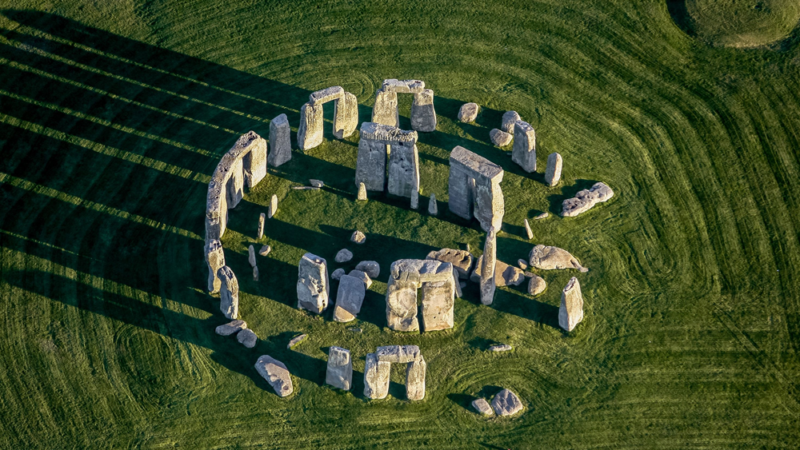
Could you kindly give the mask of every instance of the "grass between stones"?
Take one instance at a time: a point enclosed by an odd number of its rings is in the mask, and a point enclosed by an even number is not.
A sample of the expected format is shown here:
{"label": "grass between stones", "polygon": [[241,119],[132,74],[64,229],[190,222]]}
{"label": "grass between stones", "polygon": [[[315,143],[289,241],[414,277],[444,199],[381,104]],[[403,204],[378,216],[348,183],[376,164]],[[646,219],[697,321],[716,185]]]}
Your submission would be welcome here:
{"label": "grass between stones", "polygon": [[[800,226],[800,48],[791,41],[780,50],[709,48],[680,31],[665,1],[457,2],[230,2],[216,0],[50,4],[19,0],[0,11],[0,315],[0,448],[188,447],[193,448],[588,448],[797,447],[800,411],[800,299],[798,231]],[[311,91],[338,84],[359,97],[361,121],[369,119],[374,93],[384,78],[420,78],[435,91],[439,130],[420,136],[422,191],[419,213],[408,209],[406,200],[374,195],[368,203],[355,203],[354,175],[357,139],[333,140],[327,124],[325,143],[275,170],[233,212],[225,238],[226,258],[242,283],[241,314],[261,340],[252,351],[213,332],[223,320],[216,300],[204,293],[203,222],[206,184],[221,155],[248,129],[267,137],[270,119],[283,112],[296,128],[301,106]],[[479,255],[485,233],[447,212],[447,154],[459,144],[504,167],[505,221],[498,239],[498,259],[512,264],[537,243],[564,247],[591,269],[587,274],[543,272],[549,288],[538,298],[527,297],[523,286],[499,289],[493,307],[480,306],[474,284],[456,304],[455,329],[419,335],[386,330],[383,299],[389,264],[399,258],[422,258],[432,249],[467,244]],[[332,269],[375,258],[382,268],[357,321],[343,325],[295,309],[296,262],[306,250],[327,258]],[[364,356],[378,345],[419,344],[429,366],[425,401],[405,402],[402,369],[393,369],[389,400],[370,402],[362,398]],[[512,108],[537,130],[539,173],[525,175],[487,135]],[[574,274],[580,279],[586,306],[585,320],[569,336],[556,328],[560,290]],[[573,220],[556,217],[561,200],[600,180],[617,193],[612,200]],[[327,348],[334,345],[350,349],[355,360],[354,389],[348,394],[323,386]],[[480,418],[468,405],[477,396],[489,398],[504,387],[519,394],[525,413],[510,419]],[[265,352],[286,363],[294,377],[295,395],[278,399],[252,367]],[[280,198],[278,215],[267,221],[265,242],[274,248],[268,257],[258,257],[262,281],[252,282],[246,254],[272,193]],[[542,184],[547,154],[556,151],[564,156],[564,176],[557,187]],[[484,108],[474,125],[455,122],[459,105],[473,100]],[[549,211],[551,218],[531,222],[535,239],[524,241],[523,219]],[[351,264],[335,265],[332,257],[344,246],[356,254]],[[311,177],[327,183],[321,191],[291,190]],[[401,96],[401,123],[407,129],[411,96]],[[440,200],[438,218],[425,214],[432,193]],[[368,235],[362,247],[348,241],[354,228]],[[290,352],[285,345],[300,332],[310,336]],[[514,345],[512,352],[486,352],[494,342]]]}

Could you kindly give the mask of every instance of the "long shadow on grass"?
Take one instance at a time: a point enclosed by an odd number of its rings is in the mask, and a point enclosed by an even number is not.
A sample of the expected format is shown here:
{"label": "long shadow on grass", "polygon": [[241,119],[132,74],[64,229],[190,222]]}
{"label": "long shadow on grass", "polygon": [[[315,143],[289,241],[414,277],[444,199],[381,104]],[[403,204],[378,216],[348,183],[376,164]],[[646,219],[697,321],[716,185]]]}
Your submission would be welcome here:
{"label": "long shadow on grass", "polygon": [[558,307],[544,303],[532,298],[528,298],[511,289],[507,290],[499,290],[498,288],[492,307],[499,311],[514,315],[561,330],[558,324]]}

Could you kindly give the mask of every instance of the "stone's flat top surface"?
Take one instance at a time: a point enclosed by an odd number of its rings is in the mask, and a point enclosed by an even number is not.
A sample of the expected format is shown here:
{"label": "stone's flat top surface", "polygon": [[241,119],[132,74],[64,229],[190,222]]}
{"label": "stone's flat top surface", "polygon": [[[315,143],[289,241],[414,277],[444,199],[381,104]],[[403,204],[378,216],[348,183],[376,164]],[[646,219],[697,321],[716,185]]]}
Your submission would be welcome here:
{"label": "stone's flat top surface", "polygon": [[511,346],[507,344],[497,344],[499,345],[494,345],[490,347],[489,346],[489,351],[496,352],[503,352],[512,350],[512,346]]}
{"label": "stone's flat top surface", "polygon": [[262,256],[266,256],[270,253],[271,249],[271,246],[267,245],[263,245],[259,251],[259,254]]}
{"label": "stone's flat top surface", "polygon": [[454,249],[444,248],[437,251],[431,251],[426,257],[426,259],[451,263],[458,272],[460,278],[467,278],[473,266],[474,258],[469,251]]}
{"label": "stone's flat top surface", "polygon": [[423,260],[413,259],[404,259],[393,262],[390,269],[391,276],[396,279],[400,278],[402,273],[411,273],[418,274],[420,282],[433,281],[437,281],[448,277],[452,277],[453,266],[451,263],[430,259]]}
{"label": "stone's flat top surface", "polygon": [[543,278],[533,274],[531,275],[528,286],[528,295],[535,296],[541,294],[545,290],[547,285],[545,280]]}
{"label": "stone's flat top surface", "polygon": [[262,138],[258,134],[253,131],[250,131],[239,137],[234,146],[231,150],[238,148],[245,148],[249,146],[252,142]]}
{"label": "stone's flat top surface", "polygon": [[498,165],[461,146],[457,146],[450,152],[450,164],[456,163],[465,166],[473,171],[478,173],[487,178],[492,179],[499,175],[503,174],[503,169]]}
{"label": "stone's flat top surface", "polygon": [[370,278],[375,279],[380,275],[380,266],[378,262],[374,261],[366,260],[368,261],[362,261],[357,264],[355,269],[365,272]]}
{"label": "stone's flat top surface", "polygon": [[523,405],[517,396],[511,391],[507,389],[502,389],[494,398],[491,404],[495,412],[499,416],[507,416],[515,414],[523,409]]}
{"label": "stone's flat top surface", "polygon": [[395,345],[391,346],[383,346],[377,348],[376,355],[378,361],[396,363],[406,363],[416,361],[420,356],[420,351],[418,346],[414,345]]}
{"label": "stone's flat top surface", "polygon": [[385,91],[408,92],[419,92],[425,89],[425,82],[421,80],[408,80],[388,79],[384,79],[381,89]]}
{"label": "stone's flat top surface", "polygon": [[285,397],[292,394],[293,388],[290,373],[284,364],[268,355],[262,355],[256,362],[255,367],[258,372],[273,388],[280,397]]}
{"label": "stone's flat top surface", "polygon": [[598,203],[605,202],[614,196],[614,192],[606,183],[598,182],[592,186],[589,190],[584,189],[578,192],[574,198],[563,200],[561,216],[565,217],[574,217],[590,209]]}
{"label": "stone's flat top surface", "polygon": [[228,336],[247,328],[246,322],[242,320],[234,320],[234,321],[218,326],[215,330],[216,334],[223,336]]}
{"label": "stone's flat top surface", "polygon": [[476,119],[480,107],[475,103],[464,103],[460,108],[458,114],[458,120],[465,123],[472,122]]}
{"label": "stone's flat top surface", "polygon": [[345,91],[342,87],[338,86],[335,86],[320,90],[314,92],[309,95],[309,103],[315,105],[321,102],[325,102],[343,96]]}
{"label": "stone's flat top surface", "polygon": [[490,416],[494,415],[494,412],[487,401],[483,398],[479,398],[472,401],[472,406],[479,414]]}
{"label": "stone's flat top surface", "polygon": [[402,130],[397,127],[371,122],[363,122],[360,129],[361,138],[365,139],[382,141],[403,142],[416,142],[418,139],[418,133],[415,131]]}
{"label": "stone's flat top surface", "polygon": [[237,341],[247,348],[254,348],[257,342],[257,336],[252,330],[248,329],[242,329],[237,335]]}
{"label": "stone's flat top surface", "polygon": [[290,349],[304,340],[308,337],[307,334],[302,334],[290,340],[290,341],[287,346],[287,349]]}
{"label": "stone's flat top surface", "polygon": [[528,123],[524,121],[520,120],[517,120],[514,125],[515,132],[518,130],[522,131],[523,133],[534,132],[534,128]]}
{"label": "stone's flat top surface", "polygon": [[529,257],[529,262],[532,267],[543,270],[576,269],[587,273],[588,269],[582,266],[578,260],[566,250],[556,247],[539,244],[532,248]]}
{"label": "stone's flat top surface", "polygon": [[277,116],[269,123],[272,125],[277,126],[275,127],[289,126],[288,118],[285,114],[281,114]]}

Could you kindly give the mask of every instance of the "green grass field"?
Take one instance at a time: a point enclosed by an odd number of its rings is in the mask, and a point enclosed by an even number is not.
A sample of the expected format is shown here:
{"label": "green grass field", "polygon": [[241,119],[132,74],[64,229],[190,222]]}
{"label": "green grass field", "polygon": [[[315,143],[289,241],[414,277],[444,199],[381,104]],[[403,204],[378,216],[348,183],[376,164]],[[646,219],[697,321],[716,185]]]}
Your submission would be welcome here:
{"label": "green grass field", "polygon": [[[686,30],[681,14],[704,1],[622,0],[291,2],[192,0],[50,2],[39,0],[4,1],[0,13],[0,440],[2,449],[143,448],[407,448],[411,449],[798,448],[800,440],[800,40],[791,25],[770,46],[746,50],[714,45]],[[224,320],[216,300],[204,292],[203,223],[207,183],[221,155],[248,129],[267,137],[270,119],[285,112],[296,132],[300,107],[314,90],[338,84],[359,97],[361,121],[369,120],[375,91],[384,78],[420,78],[435,91],[439,130],[420,136],[422,191],[420,212],[408,210],[407,202],[375,195],[367,204],[355,203],[356,136],[337,142],[326,125],[325,143],[275,170],[233,211],[224,242],[227,262],[241,279],[241,315],[262,340],[252,351],[213,332]],[[432,249],[469,245],[479,255],[485,232],[447,212],[448,153],[459,144],[503,166],[506,212],[497,256],[508,264],[526,256],[535,242],[571,250],[591,272],[542,272],[549,289],[534,299],[522,287],[500,288],[493,307],[481,306],[473,284],[456,303],[455,329],[425,334],[394,333],[385,327],[384,298],[389,264],[399,258],[422,258]],[[355,251],[354,261],[376,259],[383,267],[356,322],[342,324],[295,309],[298,258],[307,250],[332,260],[342,246]],[[364,356],[378,345],[418,344],[429,365],[425,401],[406,402],[401,368],[393,369],[390,399],[369,402],[362,396]],[[504,111],[514,109],[537,129],[539,174],[527,175],[487,139]],[[572,275],[580,277],[587,316],[573,333],[563,334],[556,322],[561,289]],[[349,394],[324,386],[327,348],[334,345],[350,349],[355,359],[354,390]],[[556,217],[562,200],[600,180],[616,192],[614,199],[574,219]],[[280,198],[280,211],[265,227],[272,254],[260,260],[261,282],[250,278],[246,247],[254,242],[257,220],[273,193]],[[489,397],[506,386],[524,401],[525,413],[509,419],[481,418],[468,405],[477,396]],[[284,361],[293,375],[295,395],[280,400],[252,367],[262,353]],[[541,184],[546,156],[555,150],[564,156],[564,178],[555,189]],[[455,121],[459,105],[471,100],[485,108],[474,125]],[[549,210],[551,218],[533,222],[534,241],[523,240],[522,220]],[[319,192],[290,190],[312,177],[326,181]],[[795,4],[772,1],[770,13],[789,17]],[[409,129],[410,96],[401,96],[401,126]],[[367,233],[367,244],[357,247],[347,241],[354,228]],[[431,193],[440,200],[438,218],[424,214]],[[495,354],[485,351],[493,343],[511,343],[513,352]],[[290,352],[285,344],[300,332],[310,337]]]}

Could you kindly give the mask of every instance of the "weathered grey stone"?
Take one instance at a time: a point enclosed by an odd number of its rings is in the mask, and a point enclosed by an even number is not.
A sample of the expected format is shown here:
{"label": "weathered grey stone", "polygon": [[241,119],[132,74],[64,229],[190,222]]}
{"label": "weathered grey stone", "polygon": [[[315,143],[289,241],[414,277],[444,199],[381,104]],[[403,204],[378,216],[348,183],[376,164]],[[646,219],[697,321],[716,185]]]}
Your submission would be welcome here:
{"label": "weathered grey stone", "polygon": [[350,276],[355,277],[361,280],[364,284],[366,289],[368,289],[372,285],[372,281],[370,277],[364,272],[360,270],[352,270],[347,274]]}
{"label": "weathered grey stone", "polygon": [[[524,272],[518,268],[510,265],[500,260],[496,260],[495,271],[495,282],[496,286],[519,286],[524,280]],[[480,282],[483,264],[483,256],[478,258],[473,274],[469,277],[472,282]]]}
{"label": "weathered grey stone", "polygon": [[544,219],[550,216],[548,212],[544,212],[534,217],[534,219],[539,220]]}
{"label": "weathered grey stone", "polygon": [[527,269],[528,265],[526,260],[522,259],[518,259],[517,264],[518,262],[518,267],[523,271]]}
{"label": "weathered grey stone", "polygon": [[356,269],[365,272],[371,279],[375,279],[379,276],[380,272],[380,266],[378,262],[374,261],[362,261],[357,264]]}
{"label": "weathered grey stone", "polygon": [[271,251],[271,246],[269,245],[263,245],[259,251],[259,254],[266,257]]}
{"label": "weathered grey stone", "polygon": [[334,387],[347,391],[349,391],[352,385],[352,377],[353,371],[351,355],[349,350],[335,346],[331,346],[329,350],[325,383]]}
{"label": "weathered grey stone", "polygon": [[410,207],[413,210],[417,210],[419,205],[419,186],[416,187],[416,188],[412,190],[411,194]]}
{"label": "weathered grey stone", "polygon": [[330,276],[331,279],[336,280],[340,280],[342,276],[346,273],[344,269],[340,268],[338,268],[332,272]]}
{"label": "weathered grey stone", "polygon": [[287,346],[287,349],[290,349],[304,340],[308,337],[307,334],[302,334],[290,340],[290,341]]}
{"label": "weathered grey stone", "polygon": [[257,371],[271,386],[279,397],[286,397],[292,394],[293,390],[293,386],[290,373],[284,364],[268,355],[262,355],[256,362],[255,367]]}
{"label": "weathered grey stone", "polygon": [[419,354],[419,357],[407,365],[406,374],[406,387],[407,399],[413,401],[424,400],[426,386],[425,382],[427,365],[423,356]]}
{"label": "weathered grey stone", "polygon": [[415,361],[421,356],[419,347],[415,345],[393,345],[391,346],[382,346],[377,348],[376,356],[379,361],[393,363],[407,363]]}
{"label": "weathered grey stone", "polygon": [[559,322],[559,326],[566,331],[571,331],[583,320],[583,300],[580,285],[576,277],[572,277],[562,291],[561,302],[558,316]]}
{"label": "weathered grey stone", "polygon": [[511,346],[507,344],[496,344],[498,345],[494,345],[490,346],[488,350],[494,352],[503,352],[512,350]]}
{"label": "weathered grey stone", "polygon": [[248,246],[248,261],[251,266],[252,267],[256,267],[256,261],[255,250],[253,245]]}
{"label": "weathered grey stone", "polygon": [[472,407],[479,413],[483,415],[489,416],[493,416],[494,413],[488,402],[484,398],[479,398],[472,401]]}
{"label": "weathered grey stone", "polygon": [[395,127],[371,122],[366,122],[361,125],[359,147],[356,168],[356,184],[364,183],[366,190],[377,191],[384,191],[387,149],[391,148],[391,152],[388,170],[388,187],[391,194],[410,197],[413,190],[419,186],[419,169],[418,152],[416,147],[417,131],[405,131]]}
{"label": "weathered grey stone", "polygon": [[536,171],[536,141],[535,132],[532,126],[526,122],[520,120],[515,123],[514,130],[514,143],[512,151],[512,160],[523,168],[526,172],[530,173]]}
{"label": "weathered grey stone", "polygon": [[419,322],[417,316],[417,289],[419,285],[418,281],[398,280],[390,277],[387,288],[386,299],[386,304],[387,326],[394,331],[401,331],[410,332],[419,331]]}
{"label": "weathered grey stone", "polygon": [[378,90],[376,93],[376,98],[372,113],[371,122],[395,127],[399,127],[399,118],[397,92]]}
{"label": "weathered grey stone", "polygon": [[493,398],[491,405],[495,412],[499,416],[509,416],[515,414],[523,409],[523,405],[517,396],[511,391],[507,389],[503,389]]}
{"label": "weathered grey stone", "polygon": [[278,208],[278,200],[277,195],[273,194],[271,198],[269,207],[268,212],[268,217],[270,218],[274,217],[277,212]]}
{"label": "weathered grey stone", "polygon": [[564,200],[562,204],[562,217],[574,217],[590,209],[598,203],[605,202],[612,198],[614,193],[609,186],[602,182],[598,182],[592,186],[589,190],[582,190],[578,192],[574,198]]}
{"label": "weathered grey stone", "polygon": [[508,145],[512,142],[513,138],[511,134],[495,128],[491,130],[489,134],[491,142],[498,147],[504,147]]}
{"label": "weathered grey stone", "polygon": [[479,107],[476,103],[466,103],[461,106],[458,115],[458,120],[464,123],[467,123],[475,121],[478,115]]}
{"label": "weathered grey stone", "polygon": [[227,266],[224,266],[218,270],[218,276],[221,282],[220,295],[220,309],[224,316],[229,319],[238,319],[238,301],[239,290],[238,281],[234,273],[231,268]]}
{"label": "weathered grey stone", "polygon": [[422,286],[423,293],[422,312],[425,326],[427,330],[451,328],[455,290],[452,264],[433,260],[416,260],[407,259],[395,261],[391,266],[389,281],[386,296],[386,305],[387,323],[389,328],[396,331],[419,331],[419,322],[417,316],[417,290]]}
{"label": "weathered grey stone", "polygon": [[474,258],[469,251],[444,248],[437,251],[431,251],[425,259],[436,260],[443,262],[448,262],[452,264],[457,272],[460,278],[467,279],[473,267]]}
{"label": "weathered grey stone", "polygon": [[354,320],[360,311],[365,297],[366,291],[365,283],[359,278],[347,275],[342,275],[340,279],[337,295],[336,304],[333,317],[334,321],[341,322],[348,322]]}
{"label": "weathered grey stone", "polygon": [[252,130],[239,139],[236,146],[243,146],[248,149],[243,154],[242,160],[243,166],[243,174],[247,185],[249,189],[254,188],[267,174],[267,142]]}
{"label": "weathered grey stone", "polygon": [[341,249],[336,255],[334,260],[338,263],[342,263],[350,261],[353,257],[353,256],[352,252],[347,249]]}
{"label": "weathered grey stone", "polygon": [[382,399],[387,397],[390,381],[390,373],[391,363],[378,360],[376,353],[369,353],[366,357],[364,376],[364,396],[371,399]]}
{"label": "weathered grey stone", "polygon": [[547,284],[543,278],[536,275],[530,277],[528,288],[528,295],[535,296],[541,294],[546,288]]}
{"label": "weathered grey stone", "polygon": [[320,145],[323,140],[323,109],[322,104],[314,105],[307,103],[301,107],[300,114],[300,124],[298,129],[297,138],[299,148],[304,151],[311,149]]}
{"label": "weathered grey stone", "polygon": [[311,186],[316,188],[320,188],[324,187],[324,182],[320,180],[312,179],[310,179],[309,182]]}
{"label": "weathered grey stone", "polygon": [[529,262],[532,267],[543,270],[572,269],[577,269],[582,272],[588,272],[587,268],[583,267],[577,259],[567,251],[557,247],[540,245],[535,246],[531,251],[529,257]]}
{"label": "weathered grey stone", "polygon": [[545,183],[549,186],[554,186],[558,184],[561,177],[563,161],[561,155],[558,153],[551,153],[548,157],[546,170],[545,177]]}
{"label": "weathered grey stone", "polygon": [[448,204],[450,211],[459,216],[468,220],[474,216],[480,223],[482,228],[487,231],[493,227],[500,230],[504,213],[504,202],[502,190],[500,186],[504,172],[499,166],[460,146],[456,146],[451,152],[449,160],[450,164],[449,185],[449,200]]}
{"label": "weathered grey stone", "polygon": [[361,232],[357,230],[355,231],[354,231],[350,238],[351,242],[353,242],[357,244],[362,244],[366,241],[366,236]]}
{"label": "weathered grey stone", "polygon": [[320,314],[328,307],[329,289],[327,269],[327,264],[325,259],[310,253],[305,253],[300,261],[298,268],[298,280],[296,288],[298,299],[298,308],[308,310],[315,313]]}
{"label": "weathered grey stone", "polygon": [[223,247],[220,240],[209,240],[205,247],[206,260],[209,271],[208,280],[208,291],[211,293],[217,293],[220,289],[220,280],[218,276],[218,272],[221,267],[225,266],[225,261]]}
{"label": "weathered grey stone", "polygon": [[216,327],[215,331],[217,335],[225,336],[229,336],[247,328],[246,322],[242,320],[235,320],[233,321]]}
{"label": "weathered grey stone", "polygon": [[492,305],[496,288],[495,274],[496,266],[496,231],[492,227],[487,234],[483,255],[481,256],[482,260],[481,268],[480,289],[480,297],[482,305]]}
{"label": "weathered grey stone", "polygon": [[419,159],[417,146],[399,142],[391,145],[391,151],[389,159],[387,189],[389,194],[410,198],[412,197],[412,193],[419,184]]}
{"label": "weathered grey stone", "polygon": [[414,94],[411,110],[411,128],[420,132],[431,132],[435,131],[437,124],[437,118],[434,107],[434,90],[426,89],[421,92]]}
{"label": "weathered grey stone", "polygon": [[367,201],[368,199],[365,185],[363,182],[359,182],[358,187],[358,191],[357,200],[362,201]]}
{"label": "weathered grey stone", "polygon": [[261,213],[259,217],[258,227],[257,232],[257,240],[261,240],[263,237],[264,233],[264,229],[266,217],[266,213]]}
{"label": "weathered grey stone", "polygon": [[429,200],[428,211],[430,215],[432,215],[436,216],[438,213],[438,206],[437,206],[435,194],[432,193],[430,198]]}
{"label": "weathered grey stone", "polygon": [[[359,141],[355,181],[359,188],[358,200],[366,201],[367,197],[366,190],[383,192],[386,178],[386,161],[387,145],[381,141],[376,141],[365,138],[364,134],[365,122],[361,128],[361,137]],[[365,188],[362,195],[362,186]]]}
{"label": "weathered grey stone", "polygon": [[526,232],[526,236],[528,240],[534,239],[533,238],[533,234],[528,221],[526,218],[524,221],[524,227]]}
{"label": "weathered grey stone", "polygon": [[455,289],[455,296],[461,299],[463,295],[461,282],[458,281],[459,277],[459,275],[456,268],[454,266],[453,269],[453,277],[454,281],[453,285]]}
{"label": "weathered grey stone", "polygon": [[253,277],[254,281],[259,281],[259,271],[258,267],[253,267]]}
{"label": "weathered grey stone", "polygon": [[257,342],[257,336],[252,330],[248,329],[243,329],[238,333],[236,337],[238,342],[247,348],[254,348]]}
{"label": "weathered grey stone", "polygon": [[344,98],[345,92],[343,88],[339,86],[335,86],[319,90],[314,92],[309,95],[309,104],[313,106],[321,105],[330,101],[338,100]]}
{"label": "weathered grey stone", "polygon": [[291,129],[286,114],[281,114],[270,121],[268,164],[274,167],[277,167],[291,160],[291,142],[290,137]]}
{"label": "weathered grey stone", "polygon": [[521,120],[520,115],[515,111],[508,111],[502,115],[502,119],[501,126],[501,130],[505,132],[513,135],[515,127],[515,123]]}
{"label": "weathered grey stone", "polygon": [[355,95],[345,91],[344,97],[336,101],[334,107],[334,113],[333,134],[338,139],[342,139],[351,136],[355,131],[358,124],[358,101]]}
{"label": "weathered grey stone", "polygon": [[449,281],[427,282],[422,284],[422,319],[425,332],[430,331],[449,329],[454,327],[454,296],[456,283],[451,280]]}
{"label": "weathered grey stone", "polygon": [[408,80],[384,79],[381,90],[388,92],[391,92],[413,94],[422,93],[425,89],[425,82],[420,80]]}

